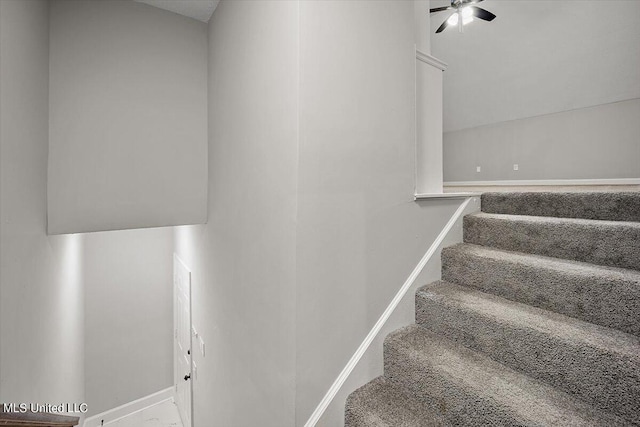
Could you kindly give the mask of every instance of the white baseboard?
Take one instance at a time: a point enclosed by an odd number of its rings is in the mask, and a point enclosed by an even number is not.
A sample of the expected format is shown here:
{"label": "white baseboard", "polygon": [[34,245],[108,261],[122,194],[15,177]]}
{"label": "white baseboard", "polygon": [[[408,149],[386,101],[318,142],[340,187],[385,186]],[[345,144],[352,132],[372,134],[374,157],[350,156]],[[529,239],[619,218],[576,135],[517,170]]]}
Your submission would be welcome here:
{"label": "white baseboard", "polygon": [[383,328],[386,323],[414,283],[426,265],[437,251],[451,230],[464,213],[473,198],[470,197],[462,203],[451,217],[440,233],[411,273],[363,341],[326,393],[307,421],[304,425],[306,427],[315,427],[329,406],[360,361],[371,344]]}
{"label": "white baseboard", "polygon": [[640,185],[640,178],[620,178],[616,179],[566,179],[544,180],[507,180],[485,181],[452,181],[444,182],[444,186],[454,187],[463,186],[579,186],[583,185],[587,186],[608,185]]}
{"label": "white baseboard", "polygon": [[117,420],[133,413],[138,412],[167,400],[173,400],[173,387],[168,388],[144,397],[85,419],[83,426],[86,427],[100,427],[104,420],[104,425]]}

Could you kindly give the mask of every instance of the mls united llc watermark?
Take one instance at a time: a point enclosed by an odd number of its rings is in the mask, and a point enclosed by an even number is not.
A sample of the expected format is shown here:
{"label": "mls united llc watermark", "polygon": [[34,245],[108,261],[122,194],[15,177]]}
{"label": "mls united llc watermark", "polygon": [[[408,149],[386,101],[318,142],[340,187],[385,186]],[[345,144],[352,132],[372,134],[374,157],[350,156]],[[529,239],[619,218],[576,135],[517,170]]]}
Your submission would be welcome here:
{"label": "mls united llc watermark", "polygon": [[87,403],[70,403],[50,404],[28,403],[3,403],[2,405],[4,413],[25,413],[29,412],[34,413],[58,413],[62,414],[77,413],[86,413],[88,408]]}

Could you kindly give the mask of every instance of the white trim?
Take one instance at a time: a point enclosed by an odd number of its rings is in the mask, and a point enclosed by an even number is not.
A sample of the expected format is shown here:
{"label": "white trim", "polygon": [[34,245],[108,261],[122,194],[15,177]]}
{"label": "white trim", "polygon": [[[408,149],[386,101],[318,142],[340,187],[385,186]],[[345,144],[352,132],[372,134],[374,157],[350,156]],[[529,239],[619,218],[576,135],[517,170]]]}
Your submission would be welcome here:
{"label": "white trim", "polygon": [[439,59],[432,56],[416,48],[416,58],[420,61],[430,65],[443,71],[445,71],[448,66],[448,64],[444,62]]}
{"label": "white trim", "polygon": [[482,194],[479,192],[455,192],[450,193],[423,193],[414,195],[414,200],[441,199],[450,199],[472,197],[476,197]]}
{"label": "white trim", "polygon": [[138,412],[168,400],[173,401],[173,386],[144,397],[90,417],[85,420],[83,426],[86,427],[100,427],[103,420],[104,420],[104,425],[118,420],[133,413]]}
{"label": "white trim", "polygon": [[315,427],[327,408],[343,385],[380,331],[423,269],[442,243],[447,235],[466,209],[472,198],[467,198],[458,208],[455,212],[404,283],[353,355],[329,389],[304,426],[307,427]]}
{"label": "white trim", "polygon": [[544,180],[507,180],[485,181],[452,181],[444,182],[444,186],[564,186],[597,185],[640,185],[640,178],[620,178],[616,179],[566,179]]}

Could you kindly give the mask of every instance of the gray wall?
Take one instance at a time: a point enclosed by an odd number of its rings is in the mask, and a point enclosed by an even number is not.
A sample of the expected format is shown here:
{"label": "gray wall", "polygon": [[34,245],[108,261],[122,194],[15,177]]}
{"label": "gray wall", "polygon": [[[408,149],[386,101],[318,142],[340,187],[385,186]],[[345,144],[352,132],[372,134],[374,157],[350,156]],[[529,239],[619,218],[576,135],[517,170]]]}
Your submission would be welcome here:
{"label": "gray wall", "polygon": [[[445,133],[444,138],[444,178],[448,182],[465,181],[524,180],[555,179],[599,179],[640,178],[640,99],[624,101],[553,114],[511,121]],[[513,170],[513,164],[518,164],[518,171]],[[476,172],[476,166],[481,166],[481,173]]]}
{"label": "gray wall", "polygon": [[218,425],[239,427],[260,426],[293,426],[295,407],[295,217],[296,211],[298,62],[298,2],[263,2],[223,1],[218,6],[209,24],[209,218],[206,226],[178,227],[176,235],[176,251],[192,272],[193,324],[206,343],[206,357],[194,350],[194,360],[198,368],[198,377],[194,382],[194,421],[196,426]]}
{"label": "gray wall", "polygon": [[89,406],[89,416],[113,408],[172,386],[173,382],[173,295],[172,272],[173,228],[156,228],[152,229],[89,233],[84,236],[85,344],[85,380],[86,400]]}
{"label": "gray wall", "polygon": [[[415,322],[415,292],[421,287],[441,278],[441,252],[442,248],[461,243],[463,231],[462,226],[464,216],[478,211],[480,207],[480,197],[475,197],[468,203],[441,242],[435,249],[434,253],[424,266],[404,295],[398,302],[396,307],[356,364],[353,370],[331,402],[316,425],[320,427],[328,427],[343,426],[346,399],[351,392],[377,376],[384,375],[384,361],[382,355],[382,350],[386,336],[390,333],[400,328]],[[438,223],[437,228],[441,229],[445,227]],[[425,208],[428,202],[424,202]]]}
{"label": "gray wall", "polygon": [[459,204],[455,201],[413,202],[415,164],[414,2],[381,1],[251,2],[222,1],[210,22],[209,141],[209,216],[207,225],[178,227],[175,236],[176,251],[192,270],[194,326],[207,344],[207,354],[194,353],[199,375],[194,384],[196,426],[215,419],[220,425],[247,426],[285,426],[302,425]]}
{"label": "gray wall", "polygon": [[83,334],[82,238],[78,235],[46,237],[48,98],[48,5],[47,1],[1,0],[0,6],[0,149],[0,402],[61,402],[80,403],[84,401]]}
{"label": "gray wall", "polygon": [[49,233],[79,232],[200,223],[206,219],[207,133],[207,43],[205,23],[129,0],[83,1],[57,0],[51,3],[50,116],[49,194]]}
{"label": "gray wall", "polygon": [[303,425],[458,205],[459,201],[432,201],[421,206],[413,201],[415,182],[415,96],[414,2],[382,1],[369,2],[355,1],[304,2],[300,4],[300,125],[297,240],[296,381],[296,425]]}
{"label": "gray wall", "polygon": [[[637,165],[630,166],[629,157],[637,159],[638,140],[637,101],[640,96],[640,25],[640,1],[597,0],[578,3],[537,0],[510,1],[486,1],[482,6],[498,15],[491,23],[481,21],[470,23],[462,35],[453,29],[431,37],[433,55],[450,64],[444,74],[445,181],[520,179],[601,178],[640,177]],[[432,27],[439,25],[448,15],[442,13],[432,16]],[[519,173],[513,171],[513,162],[520,165]],[[482,166],[482,173],[476,173],[476,166]]]}

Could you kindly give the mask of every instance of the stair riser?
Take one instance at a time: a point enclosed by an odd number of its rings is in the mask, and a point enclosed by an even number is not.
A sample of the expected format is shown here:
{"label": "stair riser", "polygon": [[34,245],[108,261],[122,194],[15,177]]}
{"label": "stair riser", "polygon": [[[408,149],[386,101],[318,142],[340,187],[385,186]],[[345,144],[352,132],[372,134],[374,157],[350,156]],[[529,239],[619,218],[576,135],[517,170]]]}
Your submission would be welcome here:
{"label": "stair riser", "polygon": [[630,221],[640,222],[640,193],[610,193],[603,192],[599,193],[486,193],[481,196],[482,211],[489,213],[574,218],[579,218],[599,220]]}
{"label": "stair riser", "polygon": [[497,361],[567,392],[573,394],[603,410],[617,414],[635,423],[640,423],[640,414],[637,410],[637,406],[640,401],[640,364],[638,359],[631,360],[595,347],[580,346],[570,342],[562,341],[553,336],[536,330],[520,328],[516,325],[509,323],[502,323],[488,316],[483,316],[471,311],[465,311],[455,306],[446,304],[438,297],[432,298],[418,292],[416,299],[416,323],[432,331],[467,347],[484,353]]}
{"label": "stair riser", "polygon": [[608,274],[604,270],[600,276],[590,272],[568,271],[539,264],[532,265],[481,256],[465,251],[457,247],[450,247],[442,250],[442,279],[448,282],[464,285],[508,299],[538,307],[593,323],[621,330],[628,333],[640,335],[640,280],[621,274]]}
{"label": "stair riser", "polygon": [[636,223],[612,222],[595,223],[579,222],[552,222],[516,221],[505,218],[492,218],[470,215],[464,217],[464,242],[507,250],[541,255],[602,265],[640,270],[640,228]]}

